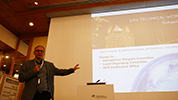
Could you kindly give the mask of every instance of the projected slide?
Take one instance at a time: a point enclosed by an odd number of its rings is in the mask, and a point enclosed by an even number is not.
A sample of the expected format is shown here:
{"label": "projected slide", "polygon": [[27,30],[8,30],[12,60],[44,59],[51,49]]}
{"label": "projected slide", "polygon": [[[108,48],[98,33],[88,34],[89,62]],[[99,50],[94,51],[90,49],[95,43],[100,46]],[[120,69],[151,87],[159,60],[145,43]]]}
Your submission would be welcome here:
{"label": "projected slide", "polygon": [[113,12],[96,14],[92,14],[92,43],[93,51],[92,49],[93,69],[93,83],[100,79],[101,82],[105,82],[108,84],[114,84],[114,92],[130,92],[165,91],[178,91],[178,36],[178,5],[173,6],[161,7],[149,8],[133,10]]}

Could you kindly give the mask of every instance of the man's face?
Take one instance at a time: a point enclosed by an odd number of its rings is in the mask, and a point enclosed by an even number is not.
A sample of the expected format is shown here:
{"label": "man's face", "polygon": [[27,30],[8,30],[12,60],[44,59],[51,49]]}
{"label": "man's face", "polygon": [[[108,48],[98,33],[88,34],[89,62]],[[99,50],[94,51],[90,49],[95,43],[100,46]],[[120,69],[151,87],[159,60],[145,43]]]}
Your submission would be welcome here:
{"label": "man's face", "polygon": [[35,57],[36,59],[40,59],[43,58],[44,54],[44,51],[43,47],[37,47],[34,52]]}

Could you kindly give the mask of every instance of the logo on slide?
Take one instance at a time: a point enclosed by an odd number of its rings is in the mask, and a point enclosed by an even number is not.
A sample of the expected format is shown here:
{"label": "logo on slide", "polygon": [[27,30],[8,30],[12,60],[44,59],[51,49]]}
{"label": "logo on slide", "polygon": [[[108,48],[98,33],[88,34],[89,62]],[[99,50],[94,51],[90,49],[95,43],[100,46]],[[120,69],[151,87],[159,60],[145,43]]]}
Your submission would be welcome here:
{"label": "logo on slide", "polygon": [[91,95],[92,98],[99,99],[106,99],[108,97],[105,95],[96,95],[95,94]]}

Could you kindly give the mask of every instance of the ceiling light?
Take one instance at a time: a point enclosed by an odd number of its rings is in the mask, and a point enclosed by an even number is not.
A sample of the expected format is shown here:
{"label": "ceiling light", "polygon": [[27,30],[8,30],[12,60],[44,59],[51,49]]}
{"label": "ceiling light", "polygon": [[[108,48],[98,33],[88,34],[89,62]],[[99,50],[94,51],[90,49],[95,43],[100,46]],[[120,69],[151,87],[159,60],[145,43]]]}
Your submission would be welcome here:
{"label": "ceiling light", "polygon": [[29,23],[30,26],[34,26],[34,23],[32,22]]}
{"label": "ceiling light", "polygon": [[18,72],[18,70],[15,71]]}
{"label": "ceiling light", "polygon": [[5,67],[6,67],[6,65],[2,65]]}
{"label": "ceiling light", "polygon": [[14,74],[14,77],[18,79],[19,75],[20,74]]}
{"label": "ceiling light", "polygon": [[38,5],[38,2],[34,2],[35,5]]}
{"label": "ceiling light", "polygon": [[5,58],[9,58],[9,56],[5,56]]}

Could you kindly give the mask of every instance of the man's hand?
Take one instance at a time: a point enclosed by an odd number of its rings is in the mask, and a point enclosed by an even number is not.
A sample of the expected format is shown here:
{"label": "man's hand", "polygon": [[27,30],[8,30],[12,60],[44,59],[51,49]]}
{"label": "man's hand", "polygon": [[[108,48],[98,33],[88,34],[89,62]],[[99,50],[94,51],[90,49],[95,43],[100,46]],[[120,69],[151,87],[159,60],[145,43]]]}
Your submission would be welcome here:
{"label": "man's hand", "polygon": [[78,64],[72,69],[76,70],[80,68],[78,66],[80,65]]}
{"label": "man's hand", "polygon": [[40,70],[40,66],[42,65],[37,65],[34,69],[35,72],[38,72]]}

